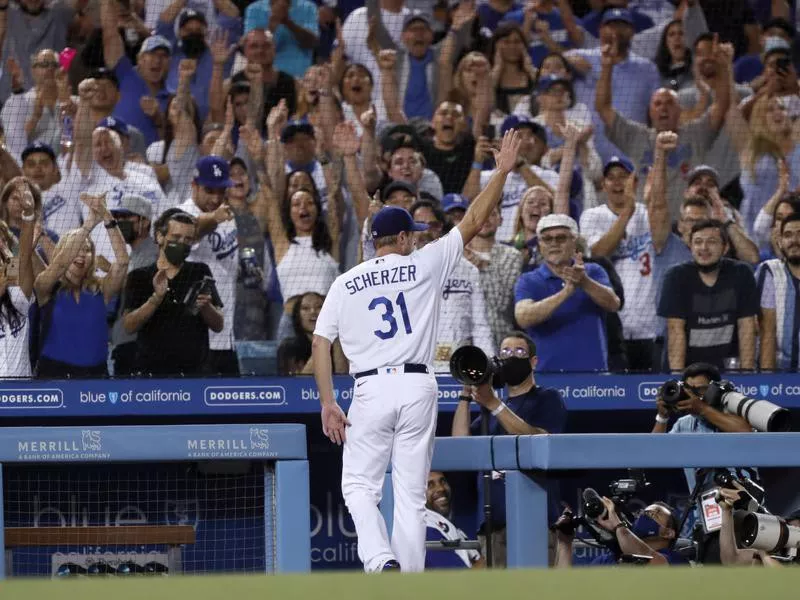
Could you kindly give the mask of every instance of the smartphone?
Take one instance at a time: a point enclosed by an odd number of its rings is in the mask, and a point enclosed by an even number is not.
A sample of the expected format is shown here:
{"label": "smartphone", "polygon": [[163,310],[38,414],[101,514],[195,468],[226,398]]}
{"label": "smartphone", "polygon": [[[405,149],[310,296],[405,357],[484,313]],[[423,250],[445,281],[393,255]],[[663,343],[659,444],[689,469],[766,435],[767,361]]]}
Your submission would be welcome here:
{"label": "smartphone", "polygon": [[215,287],[215,279],[207,276],[205,276],[200,289],[199,294],[212,295],[214,291]]}
{"label": "smartphone", "polygon": [[775,63],[777,72],[784,74],[788,73],[789,69],[791,65],[791,60],[787,57],[782,57],[777,59]]}
{"label": "smartphone", "polygon": [[494,141],[496,134],[496,129],[494,125],[488,125],[484,127],[483,134],[484,137],[488,138],[489,141]]}

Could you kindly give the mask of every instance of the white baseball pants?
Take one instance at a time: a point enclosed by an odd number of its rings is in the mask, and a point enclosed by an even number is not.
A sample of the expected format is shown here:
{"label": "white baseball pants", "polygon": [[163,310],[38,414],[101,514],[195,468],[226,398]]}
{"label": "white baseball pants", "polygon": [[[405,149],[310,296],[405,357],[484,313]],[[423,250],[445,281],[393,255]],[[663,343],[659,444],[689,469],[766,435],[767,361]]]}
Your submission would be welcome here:
{"label": "white baseball pants", "polygon": [[[438,386],[433,374],[406,374],[401,372],[397,374],[382,373],[361,378],[355,382],[353,400],[348,415],[351,426],[347,428],[343,454],[342,487],[343,496],[354,522],[358,539],[358,554],[366,572],[380,571],[387,560],[398,560],[402,572],[424,571],[426,528],[424,519],[427,479],[432,457],[438,408],[437,398]],[[385,522],[378,508],[387,467],[391,459],[394,498],[393,531],[390,543]]]}

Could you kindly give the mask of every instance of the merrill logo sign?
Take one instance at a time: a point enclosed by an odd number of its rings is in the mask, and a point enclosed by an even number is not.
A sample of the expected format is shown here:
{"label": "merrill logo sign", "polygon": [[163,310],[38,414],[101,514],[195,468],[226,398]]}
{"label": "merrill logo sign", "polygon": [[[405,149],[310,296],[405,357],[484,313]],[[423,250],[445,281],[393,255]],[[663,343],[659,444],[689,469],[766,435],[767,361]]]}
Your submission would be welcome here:
{"label": "merrill logo sign", "polygon": [[82,449],[85,451],[96,451],[98,452],[102,450],[101,432],[96,430],[81,430],[81,437]]}
{"label": "merrill logo sign", "polygon": [[267,458],[277,456],[277,452],[269,452],[269,430],[265,428],[249,428],[249,439],[243,438],[215,438],[191,439],[187,440],[188,458]]}
{"label": "merrill logo sign", "polygon": [[110,458],[110,454],[103,451],[102,432],[98,430],[90,430],[86,429],[79,432],[70,437],[54,437],[49,439],[21,440],[17,441],[18,460],[43,460],[47,461],[58,460],[81,460],[104,459]]}

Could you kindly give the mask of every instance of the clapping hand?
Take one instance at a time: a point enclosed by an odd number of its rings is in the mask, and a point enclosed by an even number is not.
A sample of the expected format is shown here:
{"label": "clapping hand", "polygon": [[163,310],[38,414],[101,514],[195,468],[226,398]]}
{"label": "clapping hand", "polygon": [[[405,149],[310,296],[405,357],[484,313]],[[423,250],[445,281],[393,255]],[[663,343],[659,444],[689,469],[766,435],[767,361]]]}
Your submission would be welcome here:
{"label": "clapping hand", "polygon": [[271,109],[267,117],[267,126],[270,137],[276,138],[279,137],[288,120],[288,108],[285,100],[281,99],[279,103]]}
{"label": "clapping hand", "polygon": [[93,228],[95,226],[104,220],[107,213],[106,202],[106,192],[99,195],[94,195],[83,192],[80,196],[81,201],[89,208],[90,212],[89,216],[87,220]]}
{"label": "clapping hand", "polygon": [[156,273],[152,281],[154,292],[159,299],[163,299],[166,294],[168,288],[169,280],[165,269],[159,269]]}
{"label": "clapping hand", "polygon": [[354,124],[348,121],[344,121],[335,126],[333,137],[333,145],[335,150],[346,156],[353,156],[359,151],[360,143]]}

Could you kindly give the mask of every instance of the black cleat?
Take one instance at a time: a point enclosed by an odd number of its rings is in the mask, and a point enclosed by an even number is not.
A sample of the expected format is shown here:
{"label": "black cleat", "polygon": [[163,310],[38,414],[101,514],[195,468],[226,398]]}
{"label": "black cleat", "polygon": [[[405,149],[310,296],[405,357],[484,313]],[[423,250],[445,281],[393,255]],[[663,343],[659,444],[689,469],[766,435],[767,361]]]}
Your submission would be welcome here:
{"label": "black cleat", "polygon": [[392,571],[396,570],[399,571],[400,567],[399,563],[395,560],[388,560],[383,566],[381,570],[382,572],[385,571]]}

